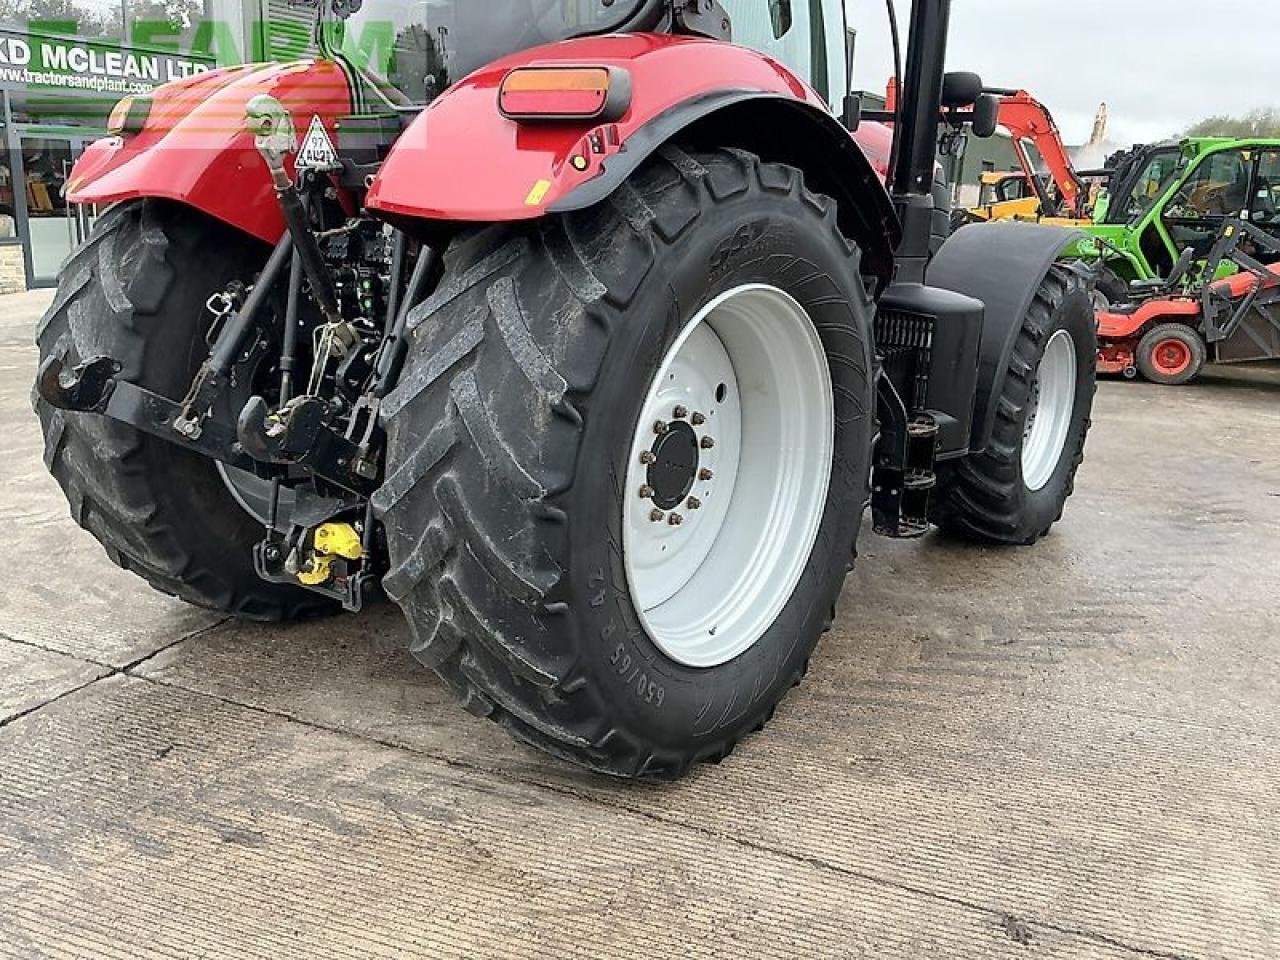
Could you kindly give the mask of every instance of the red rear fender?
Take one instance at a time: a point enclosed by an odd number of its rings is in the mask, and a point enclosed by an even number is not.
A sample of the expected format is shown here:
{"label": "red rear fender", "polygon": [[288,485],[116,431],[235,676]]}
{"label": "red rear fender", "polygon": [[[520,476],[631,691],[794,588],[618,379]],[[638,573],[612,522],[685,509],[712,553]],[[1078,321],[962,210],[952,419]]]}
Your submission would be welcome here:
{"label": "red rear fender", "polygon": [[103,139],[90,146],[72,171],[68,195],[73,202],[101,204],[142,197],[160,197],[183,202],[272,243],[283,233],[284,225],[267,170],[245,128],[245,104],[257,94],[271,94],[291,111],[300,136],[305,133],[313,117],[319,115],[334,136],[337,118],[352,111],[346,76],[334,62],[307,61],[283,65],[253,65],[215,71],[163,86],[152,95],[153,103],[144,129],[134,136]]}
{"label": "red rear fender", "polygon": [[[549,211],[576,209],[602,198],[667,138],[719,108],[755,98],[767,98],[813,114],[814,125],[832,125],[874,182],[872,166],[835,121],[820,96],[781,64],[755,51],[728,43],[664,35],[636,34],[580,39],[524,51],[480,70],[444,93],[412,124],[390,154],[370,192],[367,207],[394,216],[460,221],[505,221],[536,218]],[[501,116],[497,102],[499,85],[512,68],[529,65],[604,65],[622,69],[630,74],[632,96],[629,108],[616,122],[597,125],[578,122],[518,123]],[[820,137],[811,137],[815,150],[831,150]]]}

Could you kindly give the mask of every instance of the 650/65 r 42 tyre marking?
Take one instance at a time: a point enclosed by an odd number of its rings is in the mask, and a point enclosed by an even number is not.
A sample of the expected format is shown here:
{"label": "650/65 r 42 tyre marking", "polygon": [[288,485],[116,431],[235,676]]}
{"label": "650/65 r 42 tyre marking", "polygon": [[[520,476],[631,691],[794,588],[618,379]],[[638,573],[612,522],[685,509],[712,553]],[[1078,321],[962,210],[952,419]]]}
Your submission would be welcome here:
{"label": "650/65 r 42 tyre marking", "polygon": [[[102,416],[56,410],[37,397],[33,403],[44,428],[46,463],[67,496],[73,517],[103,545],[109,557],[159,590],[198,605],[252,619],[278,620],[331,611],[335,604],[300,589],[266,583],[253,570],[252,549],[264,530],[238,503],[213,462]],[[164,201],[148,200],[118,204],[100,218],[90,239],[64,266],[55,298],[36,334],[41,359],[62,356],[68,367],[93,356],[109,356],[122,363],[121,377],[176,400],[184,396],[195,372],[207,353],[208,297],[234,279],[249,280],[265,258],[261,245],[195,211]]]}
{"label": "650/65 r 42 tyre marking", "polygon": [[[373,501],[387,532],[391,569],[383,584],[410,619],[415,655],[436,669],[472,712],[490,717],[527,743],[596,770],[623,776],[675,778],[697,761],[724,757],[742,736],[760,727],[803,672],[842,585],[866,496],[873,418],[868,300],[859,276],[859,251],[837,231],[834,203],[805,189],[800,171],[730,149],[694,155],[669,146],[600,207],[532,224],[488,227],[458,239],[446,256],[446,281],[413,315],[412,345],[401,385],[388,399],[389,480]],[[831,384],[832,442],[826,496],[806,562],[779,613],[758,640],[727,661],[699,668],[668,656],[644,628],[628,582],[623,527],[625,498],[641,496],[627,482],[636,428],[664,358],[699,310],[726,292],[755,285],[777,289],[799,305],[820,342]],[[691,406],[678,417],[671,446],[652,453],[667,472],[644,479],[645,496],[689,509],[704,439]]]}

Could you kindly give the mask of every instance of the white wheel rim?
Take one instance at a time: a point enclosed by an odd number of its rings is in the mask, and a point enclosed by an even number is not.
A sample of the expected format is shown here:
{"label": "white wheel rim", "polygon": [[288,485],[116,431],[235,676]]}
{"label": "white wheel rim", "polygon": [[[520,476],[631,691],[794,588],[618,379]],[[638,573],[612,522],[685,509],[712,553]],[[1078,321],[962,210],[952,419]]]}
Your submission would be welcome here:
{"label": "white wheel rim", "polygon": [[633,603],[650,638],[670,658],[689,667],[712,667],[735,659],[755,644],[779,616],[798,584],[816,542],[831,477],[835,422],[831,379],[825,351],[811,319],[797,300],[771,285],[746,285],[726,292],[705,306],[682,331],[659,367],[634,431],[623,499],[624,561]]}
{"label": "white wheel rim", "polygon": [[1061,461],[1070,429],[1074,407],[1077,377],[1077,361],[1074,341],[1067,330],[1059,330],[1051,336],[1032,385],[1024,431],[1022,454],[1022,469],[1024,484],[1032,491],[1043,489],[1053,477]]}

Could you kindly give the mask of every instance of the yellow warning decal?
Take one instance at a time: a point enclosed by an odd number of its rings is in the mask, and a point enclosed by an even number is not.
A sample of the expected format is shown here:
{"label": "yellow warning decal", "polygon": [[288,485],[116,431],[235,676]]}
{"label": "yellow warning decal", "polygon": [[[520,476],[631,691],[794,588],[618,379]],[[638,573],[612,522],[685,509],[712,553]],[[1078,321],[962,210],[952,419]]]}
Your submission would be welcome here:
{"label": "yellow warning decal", "polygon": [[539,180],[535,184],[526,198],[525,203],[526,206],[538,206],[543,202],[552,185],[550,181],[544,180]]}

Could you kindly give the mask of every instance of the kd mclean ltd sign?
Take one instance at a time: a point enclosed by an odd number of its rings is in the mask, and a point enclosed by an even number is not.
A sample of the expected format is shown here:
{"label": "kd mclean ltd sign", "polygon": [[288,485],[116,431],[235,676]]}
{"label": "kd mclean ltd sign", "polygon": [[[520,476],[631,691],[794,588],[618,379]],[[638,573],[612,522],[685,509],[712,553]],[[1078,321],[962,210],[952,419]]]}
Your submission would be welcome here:
{"label": "kd mclean ltd sign", "polygon": [[0,29],[0,87],[44,91],[81,91],[122,95],[146,92],[164,83],[203,72],[211,68],[209,62],[172,53],[141,50],[107,40],[91,40],[42,36]]}

